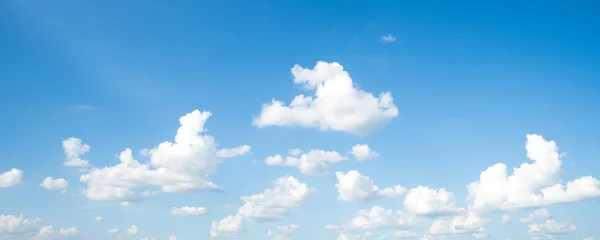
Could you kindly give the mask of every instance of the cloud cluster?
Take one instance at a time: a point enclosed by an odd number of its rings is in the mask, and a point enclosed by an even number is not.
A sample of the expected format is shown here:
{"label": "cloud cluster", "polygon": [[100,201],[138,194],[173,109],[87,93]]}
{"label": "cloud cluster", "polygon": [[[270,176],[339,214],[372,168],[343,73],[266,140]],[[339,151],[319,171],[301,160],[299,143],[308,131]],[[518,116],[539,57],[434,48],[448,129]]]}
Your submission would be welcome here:
{"label": "cloud cluster", "polygon": [[228,237],[237,236],[243,232],[242,222],[245,219],[264,221],[268,221],[281,219],[286,216],[291,208],[297,207],[303,203],[316,190],[304,183],[299,182],[296,178],[290,176],[276,179],[273,183],[274,187],[271,189],[267,189],[260,193],[249,196],[245,196],[241,198],[244,203],[237,211],[236,215],[231,215],[219,221],[212,221],[211,237]]}
{"label": "cloud cluster", "polygon": [[359,89],[350,76],[339,63],[335,62],[330,63],[319,61],[313,69],[304,68],[298,65],[294,66],[291,71],[294,78],[294,83],[299,85],[304,89],[314,91],[313,96],[307,96],[303,94],[297,95],[288,106],[277,100],[263,105],[260,114],[254,118],[253,123],[256,127],[279,126],[297,126],[307,128],[316,128],[324,131],[329,130],[342,131],[357,134],[364,134],[377,126],[385,123],[398,115],[398,110],[393,101],[392,95],[388,92],[382,93],[377,96]]}
{"label": "cloud cluster", "polygon": [[18,169],[14,168],[13,168],[8,171],[1,174],[0,175],[0,188],[4,188],[13,187],[23,183],[23,178],[24,172]]}
{"label": "cloud cluster", "polygon": [[202,207],[192,207],[186,206],[184,207],[179,208],[175,207],[171,209],[173,210],[171,211],[173,215],[185,216],[192,215],[202,215],[207,213],[207,212],[206,208]]}
{"label": "cloud cluster", "polygon": [[61,178],[59,178],[55,179],[51,177],[46,177],[40,185],[43,188],[49,190],[61,190],[65,191],[68,186],[68,182],[65,179]]}
{"label": "cloud cluster", "polygon": [[46,225],[48,226],[43,226],[39,231],[34,238],[36,240],[46,240],[67,239],[74,239],[79,234],[77,228],[73,227],[67,228],[54,229],[52,225]]}
{"label": "cloud cluster", "polygon": [[335,151],[315,150],[310,150],[310,151],[298,157],[293,156],[289,156],[284,159],[281,155],[270,156],[265,159],[265,163],[268,165],[281,166],[294,167],[299,169],[301,173],[309,175],[322,175],[326,174],[328,169],[327,164],[330,163],[335,163],[347,160],[348,158]]}
{"label": "cloud cluster", "polygon": [[389,229],[401,230],[411,228],[417,223],[417,219],[415,215],[410,214],[397,210],[386,209],[379,206],[375,206],[370,209],[358,211],[357,216],[351,219],[347,224],[341,225],[327,225],[326,228],[336,230],[343,232],[354,231],[358,230],[367,231]]}
{"label": "cloud cluster", "polygon": [[297,226],[299,225],[292,224],[291,225],[279,226],[278,225],[276,229],[267,231],[267,236],[274,240],[291,240],[294,232],[301,227]]}
{"label": "cloud cluster", "polygon": [[339,194],[338,199],[343,201],[356,202],[366,202],[378,199],[383,197],[400,196],[406,193],[406,188],[399,185],[382,189],[375,185],[373,180],[366,176],[361,175],[358,171],[352,170],[346,173],[342,172],[336,172],[337,183],[335,185]]}
{"label": "cloud cluster", "polygon": [[80,157],[90,151],[91,148],[88,144],[84,144],[82,140],[74,137],[63,140],[62,145],[66,156],[66,160],[63,163],[64,166],[75,167],[87,167],[90,165],[88,160],[83,159]]}
{"label": "cloud cluster", "polygon": [[81,181],[87,183],[86,196],[92,200],[102,200],[129,201],[136,200],[139,196],[131,190],[136,187],[149,186],[161,187],[163,192],[182,192],[200,189],[210,189],[217,190],[222,188],[206,178],[215,172],[218,164],[225,158],[235,157],[250,152],[250,146],[246,145],[230,149],[218,149],[214,137],[204,134],[207,130],[203,127],[212,113],[195,110],[179,119],[180,125],[173,142],[166,141],[147,151],[150,160],[150,164],[142,164],[133,157],[131,149],[127,148],[120,153],[119,157],[120,163],[113,166],[101,168],[94,168],[80,177]]}

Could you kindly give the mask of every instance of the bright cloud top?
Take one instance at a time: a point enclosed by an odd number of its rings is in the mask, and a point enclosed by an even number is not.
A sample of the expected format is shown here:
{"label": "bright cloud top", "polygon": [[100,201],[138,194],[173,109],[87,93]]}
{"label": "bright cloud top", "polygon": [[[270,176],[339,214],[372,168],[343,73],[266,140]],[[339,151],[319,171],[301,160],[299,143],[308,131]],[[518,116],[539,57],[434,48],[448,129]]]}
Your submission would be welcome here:
{"label": "bright cloud top", "polygon": [[361,175],[358,171],[352,170],[346,173],[342,172],[336,172],[336,176],[338,183],[335,185],[339,194],[338,199],[343,201],[356,202],[366,202],[378,199],[383,197],[400,196],[406,193],[407,189],[400,185],[389,187],[382,189],[375,185],[373,180],[366,176]]}
{"label": "bright cloud top", "polygon": [[270,156],[265,159],[265,164],[269,165],[280,166],[294,167],[299,169],[303,174],[312,175],[322,175],[327,174],[328,167],[327,166],[328,163],[335,163],[347,160],[348,158],[335,151],[315,150],[310,150],[310,151],[298,157],[293,156],[289,156],[284,159],[281,155]]}
{"label": "bright cloud top", "polygon": [[90,151],[91,147],[88,145],[83,143],[82,140],[74,137],[72,137],[63,141],[62,144],[66,156],[66,160],[63,163],[63,165],[73,167],[85,167],[89,166],[89,161],[81,158],[81,156],[85,154]]}
{"label": "bright cloud top", "polygon": [[80,177],[81,181],[89,184],[86,193],[87,197],[92,200],[108,200],[129,201],[138,198],[131,188],[146,186],[160,186],[163,192],[181,192],[202,189],[220,189],[222,188],[206,178],[215,172],[218,164],[225,158],[234,157],[248,152],[251,148],[246,145],[231,149],[218,149],[213,136],[201,134],[207,130],[203,127],[212,113],[206,111],[202,112],[196,110],[180,118],[180,126],[173,142],[163,142],[158,147],[148,150],[150,164],[142,164],[133,157],[131,149],[126,149],[119,154],[120,161],[118,165],[107,167],[101,169],[95,168]]}
{"label": "bright cloud top", "polygon": [[1,174],[0,175],[0,188],[2,188],[13,187],[23,183],[23,177],[24,173],[20,170],[15,168],[12,168],[12,169],[8,171]]}
{"label": "bright cloud top", "polygon": [[444,189],[431,189],[425,186],[419,186],[408,191],[404,201],[404,205],[407,211],[420,215],[451,215],[460,213],[464,211],[464,208],[459,208],[455,206],[455,201],[453,193],[449,192]]}
{"label": "bright cloud top", "polygon": [[365,144],[358,144],[353,146],[350,152],[357,160],[366,160],[375,158],[379,157],[379,154],[371,150],[369,146]]}
{"label": "bright cloud top", "polygon": [[294,232],[301,227],[297,226],[299,225],[292,224],[291,225],[279,226],[278,225],[276,229],[267,231],[267,236],[274,240],[291,240]]}
{"label": "bright cloud top", "polygon": [[564,185],[560,183],[560,175],[562,162],[558,147],[554,141],[546,141],[541,135],[528,134],[526,144],[527,156],[533,163],[524,163],[519,167],[513,169],[513,174],[509,176],[506,164],[500,163],[490,167],[481,173],[480,180],[468,185],[469,197],[469,208],[479,211],[508,210],[549,205],[559,203],[573,202],[588,198],[600,196],[600,180],[587,176],[576,179]]}
{"label": "bright cloud top", "polygon": [[175,207],[171,209],[173,210],[171,211],[173,215],[187,216],[190,215],[202,215],[207,213],[207,212],[206,208],[202,207],[192,207],[186,206],[184,207],[179,208]]}
{"label": "bright cloud top", "polygon": [[304,68],[298,65],[294,66],[291,71],[294,78],[294,82],[307,90],[314,90],[314,94],[310,96],[302,94],[296,96],[288,106],[279,100],[274,100],[270,103],[263,105],[260,115],[254,118],[253,123],[256,127],[279,126],[297,126],[307,128],[316,128],[324,131],[329,130],[342,131],[357,134],[365,134],[376,126],[385,123],[398,115],[398,110],[393,101],[392,95],[388,92],[382,93],[377,97],[372,94],[359,89],[353,81],[348,72],[344,71],[343,66],[336,62],[330,63],[319,61],[313,69]]}
{"label": "bright cloud top", "polygon": [[46,177],[40,185],[43,188],[49,190],[66,190],[67,186],[68,188],[68,183],[65,179],[61,178],[59,178],[55,179],[51,177]]}
{"label": "bright cloud top", "polygon": [[379,206],[375,206],[370,209],[358,211],[357,216],[351,219],[348,224],[340,225],[327,225],[325,228],[337,230],[342,232],[359,230],[366,231],[373,230],[396,229],[408,229],[414,227],[417,222],[416,216],[411,214],[405,213],[399,210],[386,209]]}

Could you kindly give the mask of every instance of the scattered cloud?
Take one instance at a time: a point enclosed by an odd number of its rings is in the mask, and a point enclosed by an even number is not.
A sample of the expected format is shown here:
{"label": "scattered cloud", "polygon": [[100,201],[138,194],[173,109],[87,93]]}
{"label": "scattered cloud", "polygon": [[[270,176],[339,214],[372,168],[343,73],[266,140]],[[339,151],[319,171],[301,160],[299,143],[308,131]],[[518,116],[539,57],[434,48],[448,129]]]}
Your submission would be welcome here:
{"label": "scattered cloud", "polygon": [[467,186],[469,193],[469,208],[478,211],[509,210],[545,206],[560,203],[573,202],[589,198],[600,196],[600,180],[589,176],[582,177],[569,182],[565,185],[560,183],[560,179],[562,160],[557,144],[553,141],[547,141],[541,135],[528,134],[526,146],[527,156],[533,163],[523,163],[520,167],[514,168],[513,173],[509,177],[506,164],[499,163],[490,167],[481,173],[479,181],[473,182]]}
{"label": "scattered cloud", "polygon": [[268,230],[266,235],[272,239],[277,240],[291,240],[294,232],[298,230],[300,228],[298,225],[292,224],[291,225],[279,226],[276,229],[272,230]]}
{"label": "scattered cloud", "polygon": [[131,225],[126,231],[127,234],[130,235],[137,235],[138,231],[138,230],[137,226],[133,225]]}
{"label": "scattered cloud", "polygon": [[268,165],[281,166],[294,167],[299,169],[301,173],[309,175],[323,175],[328,173],[327,163],[335,163],[347,160],[348,158],[335,151],[315,150],[310,150],[310,151],[298,157],[289,156],[284,159],[281,155],[270,156],[265,159],[265,163]]}
{"label": "scattered cloud", "polygon": [[99,223],[103,221],[103,218],[101,216],[97,216],[95,219],[95,221]]}
{"label": "scattered cloud", "polygon": [[54,229],[52,225],[48,225],[42,227],[34,238],[36,240],[43,240],[48,239],[46,240],[67,239],[71,239],[79,234],[77,228],[73,227],[67,228]]}
{"label": "scattered cloud", "polygon": [[380,41],[381,42],[385,42],[389,43],[397,41],[396,40],[396,39],[392,34],[388,34],[388,35],[381,36]]}
{"label": "scattered cloud", "polygon": [[415,214],[422,215],[438,216],[441,215],[454,215],[465,211],[464,208],[455,207],[455,201],[453,193],[449,192],[444,189],[431,189],[425,186],[419,186],[409,190],[404,201],[404,205],[407,211]]}
{"label": "scattered cloud", "polygon": [[330,63],[319,61],[313,69],[304,68],[298,65],[294,66],[291,71],[294,78],[294,83],[300,85],[303,89],[314,91],[313,95],[308,96],[303,94],[297,95],[287,107],[283,102],[273,99],[271,103],[264,104],[259,115],[253,119],[252,124],[257,127],[280,126],[296,126],[306,128],[315,128],[325,131],[331,130],[347,132],[361,135],[368,132],[378,125],[382,125],[398,115],[398,110],[393,101],[392,95],[388,92],[382,93],[377,96],[359,89],[350,76],[339,63],[335,62]]}
{"label": "scattered cloud", "polygon": [[37,230],[42,220],[38,218],[32,218],[34,219],[27,218],[22,215],[18,216],[8,215],[0,215],[0,240],[4,237],[10,236],[14,236],[31,234],[33,235]]}
{"label": "scattered cloud", "polygon": [[462,215],[455,216],[450,218],[443,218],[435,219],[432,224],[428,231],[428,235],[437,236],[449,235],[472,234],[483,232],[485,232],[484,226],[489,222],[482,218],[475,212],[469,212]]}
{"label": "scattered cloud", "polygon": [[539,220],[546,220],[550,218],[551,216],[549,212],[546,208],[541,208],[543,209],[538,209],[533,211],[526,217],[521,218],[520,221],[523,223],[530,223]]}
{"label": "scattered cloud", "polygon": [[501,218],[501,222],[504,224],[506,224],[510,223],[512,219],[511,220],[511,216],[507,214],[503,214]]}
{"label": "scattered cloud", "polygon": [[202,207],[190,207],[186,206],[184,207],[179,208],[175,207],[171,209],[173,210],[171,211],[173,215],[185,216],[192,215],[203,215],[207,213],[207,212],[206,208]]}
{"label": "scattered cloud", "polygon": [[570,223],[568,219],[561,222],[559,222],[553,219],[549,219],[544,222],[540,223],[535,223],[528,225],[528,231],[527,233],[530,238],[536,238],[556,239],[556,235],[563,235],[576,230],[576,226]]}
{"label": "scattered cloud", "polygon": [[108,228],[108,233],[117,233],[119,231],[118,228],[110,228],[109,230]]}
{"label": "scattered cloud", "polygon": [[366,202],[378,199],[383,197],[400,196],[406,193],[406,188],[399,185],[382,189],[375,185],[373,180],[366,176],[362,176],[359,171],[352,170],[346,173],[342,172],[336,172],[336,176],[338,183],[335,185],[339,194],[338,199],[343,201],[356,202]]}
{"label": "scattered cloud", "polygon": [[63,163],[64,166],[75,167],[87,167],[90,165],[88,160],[83,159],[80,157],[90,151],[91,147],[86,144],[84,144],[82,140],[74,137],[72,137],[62,141],[63,148],[66,156],[66,160]]}
{"label": "scattered cloud", "polygon": [[23,183],[23,177],[24,173],[20,170],[15,168],[12,168],[12,169],[8,171],[1,174],[0,175],[0,188],[4,188],[13,187]]}
{"label": "scattered cloud", "polygon": [[358,144],[353,146],[350,153],[358,160],[367,160],[379,157],[379,154],[371,150],[369,146],[365,144]]}
{"label": "scattered cloud", "polygon": [[361,230],[365,231],[376,230],[383,230],[387,229],[404,230],[414,227],[417,222],[417,219],[415,215],[396,210],[386,209],[379,206],[375,206],[368,210],[362,210],[358,211],[357,216],[350,220],[347,224],[341,225],[327,225],[326,228],[343,232]]}
{"label": "scattered cloud", "polygon": [[52,177],[48,177],[43,180],[43,182],[39,185],[43,188],[49,190],[61,190],[65,191],[66,190],[68,186],[68,182],[64,179],[63,178],[53,179]]}

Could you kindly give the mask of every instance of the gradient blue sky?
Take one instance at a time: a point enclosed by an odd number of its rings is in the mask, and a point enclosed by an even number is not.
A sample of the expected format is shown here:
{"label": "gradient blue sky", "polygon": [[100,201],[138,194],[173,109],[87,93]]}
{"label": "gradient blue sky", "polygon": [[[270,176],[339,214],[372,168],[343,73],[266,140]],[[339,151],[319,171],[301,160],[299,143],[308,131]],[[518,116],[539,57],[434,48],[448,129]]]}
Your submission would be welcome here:
{"label": "gradient blue sky", "polygon": [[[241,204],[239,197],[261,192],[277,177],[291,175],[319,191],[279,222],[245,224],[248,231],[240,239],[266,239],[266,231],[280,225],[299,224],[295,239],[337,239],[337,232],[323,228],[327,224],[342,224],[354,216],[357,210],[379,205],[390,209],[402,209],[402,199],[387,199],[365,204],[336,201],[335,175],[317,176],[301,175],[297,169],[268,166],[263,162],[266,156],[285,153],[292,148],[334,150],[344,154],[354,144],[367,144],[381,156],[366,162],[349,161],[330,165],[330,172],[356,170],[373,179],[378,186],[429,186],[454,192],[459,206],[466,207],[467,184],[478,180],[482,170],[503,161],[511,169],[526,161],[525,134],[538,134],[556,142],[565,156],[562,169],[564,183],[583,176],[600,176],[600,3],[593,1],[184,1],[14,1],[0,1],[0,126],[0,173],[16,168],[24,171],[24,184],[0,190],[0,214],[38,217],[55,227],[77,227],[83,239],[111,239],[108,228],[124,229],[133,224],[141,230],[136,238],[177,236],[183,239],[208,239],[211,223],[235,212],[224,204]],[[252,145],[252,153],[222,163],[211,180],[225,186],[226,192],[164,193],[122,208],[118,203],[89,200],[76,194],[86,186],[78,181],[81,171],[61,165],[65,158],[60,142],[70,137],[82,138],[92,149],[85,157],[96,167],[116,165],[115,155],[128,146],[136,151],[173,139],[180,117],[196,109],[213,112],[205,127],[223,148],[246,144]],[[366,135],[358,136],[348,133],[296,127],[253,127],[250,122],[261,112],[261,105],[277,98],[288,102],[302,90],[293,84],[290,68],[295,64],[311,68],[319,61],[340,62],[363,91],[374,93],[391,91],[400,115]],[[547,207],[557,221],[569,218],[578,229],[560,238],[577,240],[592,236],[599,237],[600,201],[592,199]],[[484,215],[492,221],[486,227],[492,239],[526,239],[528,227],[516,219],[529,213],[529,209],[510,212],[514,222],[501,225],[499,213]],[[69,182],[68,195],[38,187],[47,176],[62,177]],[[209,214],[189,217],[172,216],[169,209],[181,206],[204,206]],[[396,42],[381,42],[379,37],[392,33]],[[106,220],[96,224],[94,217],[102,216]],[[472,238],[468,235],[448,237],[452,239]],[[429,225],[418,227],[422,233]]]}

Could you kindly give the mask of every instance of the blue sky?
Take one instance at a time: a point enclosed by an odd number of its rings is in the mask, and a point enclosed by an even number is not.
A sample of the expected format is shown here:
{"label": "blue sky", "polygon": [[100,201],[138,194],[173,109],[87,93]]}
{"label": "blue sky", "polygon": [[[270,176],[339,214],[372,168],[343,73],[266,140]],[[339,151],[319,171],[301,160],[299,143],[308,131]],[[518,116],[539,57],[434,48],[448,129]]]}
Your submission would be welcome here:
{"label": "blue sky", "polygon": [[[599,135],[600,109],[600,5],[593,1],[552,2],[544,1],[452,1],[250,1],[42,1],[2,1],[0,5],[0,107],[2,111],[0,145],[0,181],[0,239],[28,239],[40,236],[42,226],[53,225],[49,238],[62,237],[59,229],[75,227],[78,234],[61,234],[80,239],[141,239],[145,237],[188,239],[210,239],[212,224],[230,216],[241,218],[243,232],[228,231],[242,239],[271,239],[266,233],[279,227],[297,225],[292,239],[340,239],[368,233],[393,239],[393,230],[409,230],[424,238],[468,239],[487,234],[490,239],[542,238],[577,239],[600,236],[597,226],[600,190]],[[177,169],[168,161],[177,156],[177,151],[146,156],[139,151],[153,149],[166,141],[175,142],[180,117],[197,110],[211,112],[201,136],[213,135],[217,149],[251,146],[230,159],[191,155],[181,161],[220,163],[205,180],[202,170]],[[469,198],[468,184],[480,181],[481,172],[497,163],[505,163],[509,173],[527,161],[526,141],[545,163],[526,174],[504,187],[497,178],[478,190],[480,199],[495,203],[478,207]],[[155,170],[159,165],[173,171],[163,176],[149,171],[142,177],[124,169],[121,178],[98,175],[86,183],[80,176],[119,164],[118,153],[129,147],[135,159]],[[327,174],[312,174],[293,162],[266,162],[267,157],[279,154],[284,158],[292,149],[336,151],[340,156],[306,156],[306,162],[327,164]],[[381,188],[399,186],[390,193],[352,188],[344,200],[335,174],[355,170]],[[371,210],[375,206],[403,213],[417,220],[409,227],[394,217],[361,226],[349,224],[360,210]],[[292,176],[307,195],[280,196],[274,193],[269,203],[240,199],[274,188],[274,180]],[[567,183],[591,175],[587,192],[573,191],[533,201],[522,193],[540,194],[548,186]],[[177,177],[192,177],[195,183],[208,180],[222,187],[223,191],[200,190],[163,193],[164,185]],[[63,141],[75,137],[91,148],[80,155],[93,167],[67,166]],[[147,189],[158,193],[135,200],[112,196],[102,200],[88,193],[95,185],[103,189],[125,185],[137,196]],[[300,93],[318,99],[305,111],[264,112],[273,100],[282,101],[282,110]],[[241,211],[246,202],[272,210],[286,210],[273,221],[263,221],[259,210]],[[172,207],[206,207],[206,213],[192,216],[173,215]],[[40,186],[46,177],[68,181],[65,194],[62,189],[48,190]],[[379,155],[363,161],[349,151],[360,143]],[[391,92],[393,106],[385,108],[368,103],[384,102],[378,94]],[[6,229],[8,216],[31,219],[26,223],[21,219],[13,230]],[[477,216],[481,225],[464,227],[464,218]],[[450,224],[453,232],[436,231],[434,222]],[[203,126],[199,111],[190,121],[193,126]],[[291,71],[296,63],[307,72],[303,77]],[[539,216],[523,223],[520,219],[536,211]],[[135,235],[125,233],[132,224],[139,229]],[[511,217],[510,223],[501,223],[503,213]],[[197,149],[183,141],[180,149]],[[381,41],[382,37],[392,35],[395,41]],[[452,193],[453,202],[444,197],[446,191]],[[328,224],[337,225],[338,229],[325,229]],[[408,199],[422,199],[411,206]],[[110,228],[118,228],[118,233],[107,233]],[[272,205],[282,199],[288,204]],[[119,205],[129,199],[131,206]],[[23,173],[8,172],[14,167]]]}

